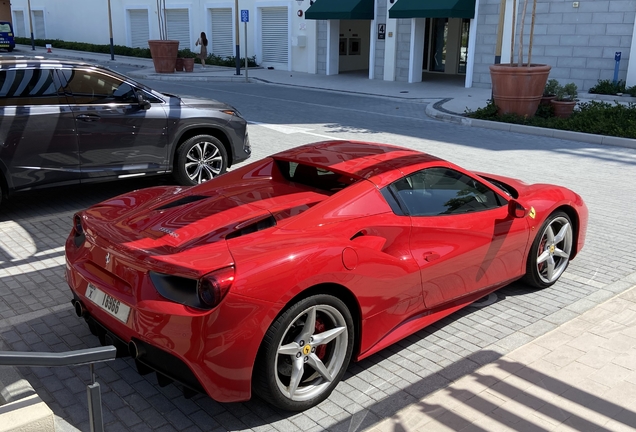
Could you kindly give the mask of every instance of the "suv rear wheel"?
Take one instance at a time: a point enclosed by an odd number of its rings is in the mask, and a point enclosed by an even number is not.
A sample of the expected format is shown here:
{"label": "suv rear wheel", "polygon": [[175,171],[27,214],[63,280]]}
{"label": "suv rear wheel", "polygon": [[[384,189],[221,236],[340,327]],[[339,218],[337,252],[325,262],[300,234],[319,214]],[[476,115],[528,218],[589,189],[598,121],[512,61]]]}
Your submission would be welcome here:
{"label": "suv rear wheel", "polygon": [[221,141],[210,135],[197,135],[185,141],[177,150],[175,177],[180,184],[189,186],[203,183],[223,173],[227,170],[228,162],[227,152]]}

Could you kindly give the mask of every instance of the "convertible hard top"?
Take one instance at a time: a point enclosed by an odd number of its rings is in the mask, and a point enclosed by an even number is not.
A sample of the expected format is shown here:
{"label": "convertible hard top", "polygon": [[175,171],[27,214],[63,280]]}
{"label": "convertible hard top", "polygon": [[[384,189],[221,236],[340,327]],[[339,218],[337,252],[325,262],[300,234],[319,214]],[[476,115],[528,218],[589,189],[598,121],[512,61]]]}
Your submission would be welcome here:
{"label": "convertible hard top", "polygon": [[273,156],[274,159],[295,162],[321,168],[335,172],[349,175],[360,178],[368,178],[411,165],[429,162],[438,162],[443,160],[431,155],[413,150],[396,146],[355,141],[325,141],[281,152]]}

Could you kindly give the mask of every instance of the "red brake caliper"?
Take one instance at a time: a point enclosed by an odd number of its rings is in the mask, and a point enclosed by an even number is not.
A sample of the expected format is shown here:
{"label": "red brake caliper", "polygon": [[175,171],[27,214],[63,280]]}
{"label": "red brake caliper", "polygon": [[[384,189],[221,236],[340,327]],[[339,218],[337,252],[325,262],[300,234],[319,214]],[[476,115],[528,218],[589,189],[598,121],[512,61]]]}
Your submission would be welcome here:
{"label": "red brake caliper", "polygon": [[[320,318],[317,318],[315,324],[315,334],[318,334],[323,332],[327,329],[323,322]],[[326,347],[327,349],[326,343],[325,345],[321,345],[317,347],[315,353],[318,358],[322,360],[324,357],[326,353]]]}
{"label": "red brake caliper", "polygon": [[[538,256],[539,256],[544,252],[545,246],[547,242],[547,239],[542,239],[542,240],[540,243],[538,250]],[[546,260],[538,265],[538,269],[541,273],[542,272],[546,264]]]}

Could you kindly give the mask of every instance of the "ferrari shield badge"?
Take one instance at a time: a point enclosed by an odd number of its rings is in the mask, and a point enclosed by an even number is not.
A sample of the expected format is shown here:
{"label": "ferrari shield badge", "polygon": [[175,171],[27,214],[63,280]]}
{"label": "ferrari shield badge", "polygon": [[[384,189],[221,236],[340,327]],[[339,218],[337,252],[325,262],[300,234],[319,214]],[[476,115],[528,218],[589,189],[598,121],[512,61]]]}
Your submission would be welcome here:
{"label": "ferrari shield badge", "polygon": [[536,215],[536,211],[535,211],[534,207],[531,207],[529,213],[529,217],[533,219],[535,219]]}

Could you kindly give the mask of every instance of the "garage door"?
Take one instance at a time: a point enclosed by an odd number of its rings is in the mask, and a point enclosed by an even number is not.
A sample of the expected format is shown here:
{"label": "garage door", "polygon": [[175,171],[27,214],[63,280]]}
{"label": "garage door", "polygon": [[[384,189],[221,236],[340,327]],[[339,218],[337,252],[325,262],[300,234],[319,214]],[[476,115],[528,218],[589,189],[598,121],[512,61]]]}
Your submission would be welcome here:
{"label": "garage door", "polygon": [[287,67],[289,55],[288,16],[288,9],[284,7],[279,8],[261,8],[261,29],[262,51],[262,63],[274,63],[283,64]]}
{"label": "garage door", "polygon": [[232,8],[222,8],[218,9],[214,9],[210,9],[211,34],[209,37],[211,46],[208,47],[208,52],[223,57],[234,56],[233,26]]}
{"label": "garage door", "polygon": [[32,10],[33,23],[34,33],[34,39],[45,39],[46,37],[44,17],[44,14],[42,10]]}
{"label": "garage door", "polygon": [[177,40],[180,42],[179,49],[186,49],[184,48],[192,49],[191,43],[190,32],[189,13],[188,9],[166,9],[167,27],[168,39],[173,40]]}
{"label": "garage door", "polygon": [[24,12],[22,11],[13,11],[13,28],[16,36],[21,37],[27,37],[27,34],[25,25]]}
{"label": "garage door", "polygon": [[146,48],[148,47],[149,33],[149,26],[148,9],[128,9],[129,25],[129,39],[132,47]]}

